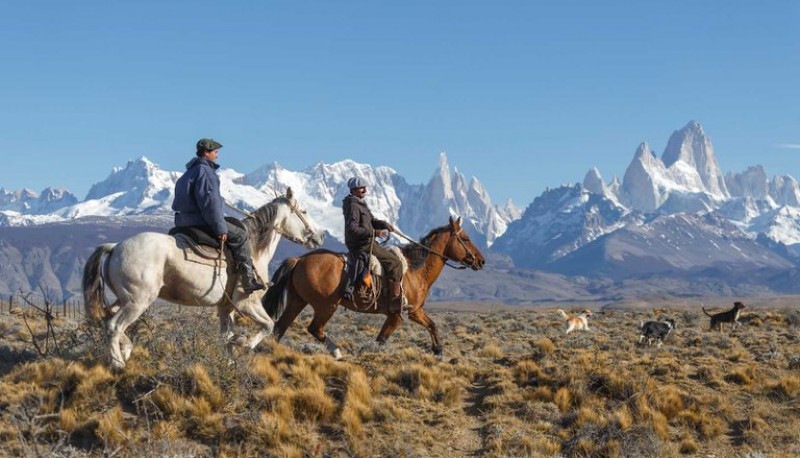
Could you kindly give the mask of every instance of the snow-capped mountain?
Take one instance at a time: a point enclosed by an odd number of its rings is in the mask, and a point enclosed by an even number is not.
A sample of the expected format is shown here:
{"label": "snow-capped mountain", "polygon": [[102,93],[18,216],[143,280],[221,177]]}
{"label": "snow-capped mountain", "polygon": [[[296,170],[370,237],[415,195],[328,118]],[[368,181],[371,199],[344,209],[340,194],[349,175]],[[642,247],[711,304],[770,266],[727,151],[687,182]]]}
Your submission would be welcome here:
{"label": "snow-capped mountain", "polygon": [[[704,266],[710,268],[712,261],[737,263],[742,268],[784,269],[784,264],[772,257],[777,253],[793,263],[797,257],[782,255],[775,249],[770,256],[762,251],[771,247],[779,247],[782,253],[800,252],[800,225],[800,187],[793,177],[784,174],[769,180],[762,166],[754,166],[741,173],[729,173],[723,178],[711,141],[698,122],[693,121],[671,135],[660,159],[645,141],[639,145],[620,185],[616,179],[606,184],[596,166],[587,172],[581,184],[544,191],[496,242],[493,248],[510,256],[518,266],[536,267],[566,273],[591,274],[590,265],[597,272],[615,276],[625,272],[632,274],[641,266],[641,274],[649,271],[690,270]],[[692,243],[679,244],[681,234],[699,239]],[[713,258],[708,262],[695,256],[699,254]],[[674,251],[693,250],[691,256]],[[719,241],[736,240],[734,244]]]}
{"label": "snow-capped mountain", "polygon": [[621,201],[631,209],[651,213],[661,208],[665,203],[670,202],[670,206],[663,212],[670,213],[684,211],[707,211],[720,205],[730,196],[715,156],[711,141],[705,134],[699,123],[691,121],[683,128],[673,133],[660,159],[655,154],[647,143],[640,144],[633,159],[624,176],[621,188]]}
{"label": "snow-capped mountain", "polygon": [[524,267],[546,268],[551,263],[583,247],[602,236],[639,221],[639,213],[632,213],[613,200],[598,193],[591,192],[580,184],[575,184],[547,190],[528,207],[520,219],[511,223],[506,231],[493,246],[493,250],[509,255],[517,266]]}
{"label": "snow-capped mountain", "polygon": [[510,201],[506,203],[506,209],[500,210],[493,205],[488,192],[476,178],[472,177],[469,181],[455,168],[451,171],[446,155],[441,152],[439,160],[439,167],[427,185],[422,188],[410,188],[405,199],[409,204],[405,209],[401,209],[400,219],[403,229],[411,235],[422,236],[429,230],[445,223],[450,216],[461,216],[463,220],[462,225],[479,245],[489,247],[498,236],[504,233],[509,222],[513,220],[516,209]]}
{"label": "snow-capped mountain", "polygon": [[[362,178],[368,185],[367,202],[375,215],[390,222],[409,234],[418,236],[433,228],[445,224],[449,215],[463,216],[465,229],[477,240],[488,246],[502,233],[519,212],[510,200],[501,208],[493,204],[488,192],[475,177],[467,184],[465,177],[456,170],[451,171],[446,156],[442,152],[439,165],[428,185],[411,185],[393,169],[381,166],[377,167],[346,160],[330,164],[319,163],[302,171],[290,171],[276,163],[263,166],[248,174],[243,174],[231,169],[219,169],[222,195],[228,203],[244,210],[253,210],[265,204],[291,186],[313,220],[337,239],[343,240],[342,200],[349,192],[346,183],[353,175]],[[166,171],[145,157],[127,162],[125,167],[114,168],[108,178],[92,186],[82,203],[65,191],[45,190],[40,196],[28,190],[13,192],[0,190],[0,225],[18,226],[71,220],[87,216],[110,216],[156,214],[171,214],[171,204],[174,197],[174,185],[182,172]]]}
{"label": "snow-capped mountain", "polygon": [[16,191],[10,191],[0,187],[0,211],[31,215],[41,215],[46,214],[63,207],[77,203],[78,199],[66,189],[60,188],[45,188],[40,194],[28,189]]}

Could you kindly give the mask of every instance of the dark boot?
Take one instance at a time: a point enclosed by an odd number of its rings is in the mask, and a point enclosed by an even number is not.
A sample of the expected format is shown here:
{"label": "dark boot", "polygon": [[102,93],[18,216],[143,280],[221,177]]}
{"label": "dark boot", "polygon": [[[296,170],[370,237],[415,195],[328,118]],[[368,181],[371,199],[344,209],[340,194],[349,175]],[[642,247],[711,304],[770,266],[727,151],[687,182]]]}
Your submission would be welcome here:
{"label": "dark boot", "polygon": [[243,263],[238,264],[237,269],[241,284],[245,292],[249,294],[255,291],[267,289],[266,287],[256,276],[253,267],[250,263]]}
{"label": "dark boot", "polygon": [[402,310],[402,296],[401,283],[399,282],[389,280],[388,284],[389,290],[389,309],[390,313],[400,313]]}

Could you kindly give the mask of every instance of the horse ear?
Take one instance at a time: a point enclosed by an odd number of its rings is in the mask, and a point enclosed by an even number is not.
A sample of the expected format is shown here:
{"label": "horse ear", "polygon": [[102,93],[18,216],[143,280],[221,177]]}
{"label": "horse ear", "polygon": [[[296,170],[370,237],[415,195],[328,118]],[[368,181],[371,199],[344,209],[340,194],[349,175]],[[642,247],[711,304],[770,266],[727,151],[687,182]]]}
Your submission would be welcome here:
{"label": "horse ear", "polygon": [[286,193],[286,195],[287,199],[291,200],[293,197],[293,192],[291,188],[292,187],[288,187]]}

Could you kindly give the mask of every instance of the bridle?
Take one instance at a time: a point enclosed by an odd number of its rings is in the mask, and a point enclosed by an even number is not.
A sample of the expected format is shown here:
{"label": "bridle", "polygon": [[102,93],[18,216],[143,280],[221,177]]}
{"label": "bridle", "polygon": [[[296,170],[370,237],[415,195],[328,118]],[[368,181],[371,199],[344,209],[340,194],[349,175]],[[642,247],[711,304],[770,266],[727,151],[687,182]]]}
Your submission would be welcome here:
{"label": "bridle", "polygon": [[305,240],[302,240],[293,236],[286,234],[279,230],[278,232],[285,238],[293,242],[304,246],[308,246],[314,234],[314,231],[300,209],[287,197],[287,205],[292,213],[296,215],[304,225],[303,234],[308,236]]}
{"label": "bridle", "polygon": [[461,245],[468,255],[464,259],[460,261],[462,265],[471,268],[476,271],[479,266],[477,258],[474,253],[469,247],[464,239],[459,235],[464,231],[460,227],[458,232],[454,231],[454,235],[456,239]]}
{"label": "bridle", "polygon": [[[468,255],[462,260],[457,261],[443,254],[438,252],[423,244],[414,240],[402,233],[396,230],[394,233],[415,245],[421,247],[429,252],[442,258],[446,266],[459,270],[463,270],[469,268],[475,270],[479,267],[477,258],[472,250],[467,245],[465,240],[459,235],[464,231],[460,227],[458,231],[450,231],[458,242],[459,242]],[[448,261],[455,261],[460,263],[462,265],[454,265],[449,263]],[[452,242],[452,238],[448,243],[448,244]]]}

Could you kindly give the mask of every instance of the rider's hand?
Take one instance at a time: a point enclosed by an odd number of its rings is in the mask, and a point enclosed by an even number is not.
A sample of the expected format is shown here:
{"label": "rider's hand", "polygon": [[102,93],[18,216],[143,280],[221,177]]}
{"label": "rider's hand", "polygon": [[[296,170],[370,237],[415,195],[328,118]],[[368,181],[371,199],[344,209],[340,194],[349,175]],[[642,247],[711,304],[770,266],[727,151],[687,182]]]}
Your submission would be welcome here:
{"label": "rider's hand", "polygon": [[228,238],[228,234],[227,233],[223,233],[218,236],[218,240],[223,243],[227,242]]}
{"label": "rider's hand", "polygon": [[395,228],[390,224],[387,224],[387,230],[390,232],[395,232]]}

